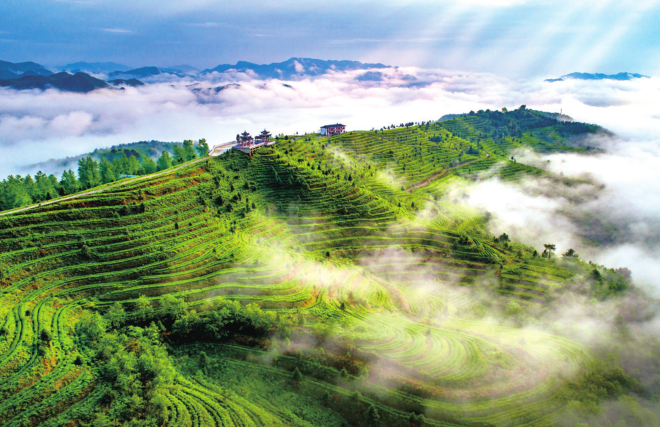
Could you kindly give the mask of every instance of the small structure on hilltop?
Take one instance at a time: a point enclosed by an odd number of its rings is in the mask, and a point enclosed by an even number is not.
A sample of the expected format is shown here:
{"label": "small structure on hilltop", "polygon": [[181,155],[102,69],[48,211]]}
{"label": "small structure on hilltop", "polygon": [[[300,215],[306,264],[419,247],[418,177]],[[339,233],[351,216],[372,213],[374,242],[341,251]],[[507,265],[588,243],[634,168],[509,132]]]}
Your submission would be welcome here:
{"label": "small structure on hilltop", "polygon": [[258,149],[265,146],[270,146],[274,145],[276,141],[271,140],[271,133],[264,129],[255,139],[246,131],[239,135],[238,144],[232,147],[234,149],[250,155],[250,156]]}
{"label": "small structure on hilltop", "polygon": [[326,125],[321,127],[321,135],[324,136],[331,136],[339,134],[346,132],[345,131],[346,126],[342,124],[336,123],[338,124]]}
{"label": "small structure on hilltop", "polygon": [[255,142],[258,143],[263,143],[270,142],[271,133],[264,129],[255,139]]}
{"label": "small structure on hilltop", "polygon": [[243,132],[243,133],[239,135],[239,144],[246,144],[253,143],[254,141],[253,137],[246,131]]}

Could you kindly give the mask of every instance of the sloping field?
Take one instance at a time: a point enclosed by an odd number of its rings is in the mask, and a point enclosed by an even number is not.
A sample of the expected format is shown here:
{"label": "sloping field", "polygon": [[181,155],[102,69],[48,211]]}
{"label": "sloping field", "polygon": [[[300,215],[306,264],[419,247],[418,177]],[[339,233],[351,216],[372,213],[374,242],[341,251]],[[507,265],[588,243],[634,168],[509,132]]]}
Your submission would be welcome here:
{"label": "sloping field", "polygon": [[[507,161],[495,152],[508,150],[499,128],[482,119],[467,117],[446,122],[374,132],[354,132],[329,138],[305,137],[283,141],[251,158],[234,152],[200,161],[175,171],[0,218],[0,425],[148,425],[146,419],[160,420],[160,425],[194,426],[363,425],[374,422],[373,408],[377,409],[381,425],[420,425],[417,414],[425,414],[426,425],[549,425],[560,404],[554,400],[561,374],[576,371],[593,356],[575,343],[548,334],[497,324],[472,315],[472,291],[487,289],[503,305],[510,299],[526,304],[545,304],[544,296],[560,286],[571,274],[549,261],[494,242],[481,215],[447,196],[468,175],[492,173],[492,167]],[[232,308],[231,301],[255,305],[289,329],[272,339],[244,339],[247,329],[229,338],[220,328],[199,339],[174,339],[188,321],[191,329],[218,310]],[[543,172],[511,162],[499,171],[504,178]],[[531,117],[520,125],[536,138],[534,120],[547,127],[546,119]],[[544,144],[559,134],[543,131]]]}

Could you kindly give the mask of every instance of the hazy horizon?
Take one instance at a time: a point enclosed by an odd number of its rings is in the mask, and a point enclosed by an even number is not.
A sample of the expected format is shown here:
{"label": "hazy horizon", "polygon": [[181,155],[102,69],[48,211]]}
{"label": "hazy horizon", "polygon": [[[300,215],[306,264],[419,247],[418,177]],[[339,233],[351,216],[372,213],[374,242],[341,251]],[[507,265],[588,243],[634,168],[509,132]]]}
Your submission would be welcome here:
{"label": "hazy horizon", "polygon": [[29,0],[4,2],[0,7],[0,58],[12,62],[33,61],[53,67],[81,61],[92,62],[114,62],[136,67],[151,65],[163,67],[184,63],[201,69],[241,60],[257,63],[280,62],[292,57],[380,62],[393,66],[430,68],[491,73],[508,77],[557,76],[576,71],[613,74],[624,71],[652,75],[659,70],[658,54],[650,40],[660,37],[655,23],[660,19],[660,9],[656,0],[631,3],[575,1],[569,2],[473,0],[459,3],[422,1],[413,3],[360,1],[313,5],[298,1],[274,2],[250,1],[232,4],[212,0],[144,2],[88,0],[62,0],[50,2]]}

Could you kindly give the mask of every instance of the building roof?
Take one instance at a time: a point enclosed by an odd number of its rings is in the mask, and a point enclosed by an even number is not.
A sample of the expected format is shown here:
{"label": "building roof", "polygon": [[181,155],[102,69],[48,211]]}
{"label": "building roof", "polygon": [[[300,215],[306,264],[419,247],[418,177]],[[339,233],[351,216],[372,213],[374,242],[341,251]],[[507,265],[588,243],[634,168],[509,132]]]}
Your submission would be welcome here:
{"label": "building roof", "polygon": [[337,124],[326,125],[321,127],[321,129],[325,128],[336,127],[345,127],[345,125],[337,123]]}
{"label": "building roof", "polygon": [[251,134],[246,131],[244,131],[241,135],[245,136],[249,136]]}
{"label": "building roof", "polygon": [[268,131],[264,129],[261,133],[261,135],[270,135],[270,131],[269,133]]}

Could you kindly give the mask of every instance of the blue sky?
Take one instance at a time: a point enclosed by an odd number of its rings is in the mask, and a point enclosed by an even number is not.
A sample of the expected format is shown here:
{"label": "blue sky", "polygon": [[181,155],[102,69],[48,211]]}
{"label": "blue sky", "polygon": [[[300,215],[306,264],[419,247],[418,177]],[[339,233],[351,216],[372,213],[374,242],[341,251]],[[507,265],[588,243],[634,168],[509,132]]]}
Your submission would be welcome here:
{"label": "blue sky", "polygon": [[622,71],[656,75],[660,67],[660,5],[658,1],[558,1],[478,0],[455,2],[431,1],[346,1],[326,2],[280,0],[231,2],[211,0],[3,0],[0,4],[0,59],[14,62],[31,60],[49,65],[59,65],[79,61],[114,61],[131,66],[188,64],[201,68],[244,60],[261,63],[278,62],[296,56],[330,59],[350,59],[404,66],[435,67],[453,70],[488,72],[509,77],[560,75],[575,71],[612,73]]}

